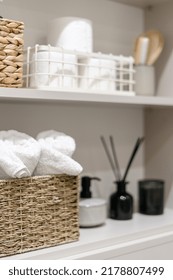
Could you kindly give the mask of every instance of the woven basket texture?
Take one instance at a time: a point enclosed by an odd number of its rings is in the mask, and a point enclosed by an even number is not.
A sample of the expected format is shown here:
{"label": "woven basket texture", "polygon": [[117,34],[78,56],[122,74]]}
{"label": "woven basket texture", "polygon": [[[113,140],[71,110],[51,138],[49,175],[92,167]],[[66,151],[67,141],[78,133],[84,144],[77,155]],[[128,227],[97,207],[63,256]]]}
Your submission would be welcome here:
{"label": "woven basket texture", "polygon": [[23,50],[24,42],[23,37],[24,27],[24,23],[18,21],[14,21],[6,19],[0,19],[0,87],[13,87],[17,88],[22,86],[23,66]]}
{"label": "woven basket texture", "polygon": [[37,249],[44,248],[79,240],[78,206],[79,192],[79,180],[78,176],[58,175],[50,175],[48,176],[41,176],[29,177],[20,179],[0,180],[0,257],[31,251]]}

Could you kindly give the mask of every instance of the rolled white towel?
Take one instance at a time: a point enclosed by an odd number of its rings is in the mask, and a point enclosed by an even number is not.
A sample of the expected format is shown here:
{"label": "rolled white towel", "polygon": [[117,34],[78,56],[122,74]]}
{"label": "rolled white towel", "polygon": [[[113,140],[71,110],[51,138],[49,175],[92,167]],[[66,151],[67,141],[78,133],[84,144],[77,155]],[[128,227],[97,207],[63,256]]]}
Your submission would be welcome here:
{"label": "rolled white towel", "polygon": [[68,156],[54,149],[40,141],[39,140],[42,149],[41,154],[41,156],[37,166],[33,174],[37,176],[41,175],[58,174],[62,174],[73,175],[75,176],[81,173],[82,169],[81,165],[74,160]]}
{"label": "rolled white towel", "polygon": [[81,165],[77,162],[71,158],[76,146],[75,144],[75,140],[71,137],[63,133],[52,130],[48,131],[45,131],[41,133],[37,136],[37,140],[41,148],[41,153],[39,161],[37,166],[34,172],[35,175],[60,174],[75,175],[73,176],[79,175],[82,171],[83,169]]}
{"label": "rolled white towel", "polygon": [[53,130],[48,130],[39,133],[36,138],[38,140],[44,139],[45,144],[46,143],[54,149],[66,155],[71,157],[73,154],[76,148],[76,144],[74,139],[72,137],[65,134],[64,133]]}
{"label": "rolled white towel", "polygon": [[1,139],[0,142],[0,179],[19,178],[29,176],[30,172],[29,171],[22,161],[14,154],[14,152],[7,147]]}
{"label": "rolled white towel", "polygon": [[0,175],[1,179],[6,178],[19,178],[24,177],[31,176],[38,162],[40,155],[41,150],[40,146],[36,140],[30,136],[24,133],[19,132],[15,130],[9,130],[7,131],[0,131]]}

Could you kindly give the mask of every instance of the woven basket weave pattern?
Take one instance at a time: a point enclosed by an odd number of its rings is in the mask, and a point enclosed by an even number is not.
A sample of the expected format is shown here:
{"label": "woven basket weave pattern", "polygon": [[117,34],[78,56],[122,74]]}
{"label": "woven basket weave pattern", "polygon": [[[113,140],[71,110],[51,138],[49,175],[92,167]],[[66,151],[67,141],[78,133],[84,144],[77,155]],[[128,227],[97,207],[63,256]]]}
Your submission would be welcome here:
{"label": "woven basket weave pattern", "polygon": [[0,87],[13,87],[17,88],[22,86],[23,64],[23,47],[24,43],[23,38],[24,24],[21,22],[4,19],[0,19]]}
{"label": "woven basket weave pattern", "polygon": [[44,248],[73,241],[78,240],[79,236],[78,213],[78,190],[79,180],[77,176],[57,175],[55,176],[40,176],[28,178],[7,180],[1,180],[0,183],[0,257],[30,251],[35,249]]}

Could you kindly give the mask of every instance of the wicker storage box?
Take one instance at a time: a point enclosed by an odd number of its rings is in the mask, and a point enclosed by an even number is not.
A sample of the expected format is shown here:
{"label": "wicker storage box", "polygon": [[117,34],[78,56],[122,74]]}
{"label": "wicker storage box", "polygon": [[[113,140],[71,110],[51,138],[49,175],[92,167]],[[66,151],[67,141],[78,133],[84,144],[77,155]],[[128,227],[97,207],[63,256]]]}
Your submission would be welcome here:
{"label": "wicker storage box", "polygon": [[31,251],[36,249],[49,247],[78,240],[79,236],[78,211],[78,192],[79,180],[78,176],[56,175],[54,176],[50,175],[48,176],[37,176],[28,178],[5,180],[0,180],[0,257]]}
{"label": "wicker storage box", "polygon": [[22,22],[14,21],[6,19],[0,19],[0,87],[13,87],[17,88],[22,86],[23,63],[23,44],[24,46],[23,37],[24,25]]}

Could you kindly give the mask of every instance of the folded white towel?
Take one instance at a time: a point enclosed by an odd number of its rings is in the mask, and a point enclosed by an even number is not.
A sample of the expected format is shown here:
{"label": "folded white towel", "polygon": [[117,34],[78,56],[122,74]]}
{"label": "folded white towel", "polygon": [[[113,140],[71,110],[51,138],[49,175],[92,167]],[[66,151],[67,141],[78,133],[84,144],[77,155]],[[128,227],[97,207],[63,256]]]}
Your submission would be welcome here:
{"label": "folded white towel", "polygon": [[47,145],[52,147],[52,149],[59,150],[57,151],[61,152],[66,155],[71,157],[73,154],[76,148],[76,144],[74,139],[72,137],[65,134],[64,133],[53,130],[48,130],[39,133],[36,138],[37,140],[41,140],[42,139],[45,143],[46,144],[47,142]]}
{"label": "folded white towel", "polygon": [[0,131],[0,179],[13,178],[19,178],[24,177],[31,176],[38,162],[40,155],[41,150],[40,146],[36,140],[30,136],[24,133],[19,132],[15,130],[10,130],[6,131]]}
{"label": "folded white towel", "polygon": [[75,142],[73,138],[60,132],[57,132],[53,130],[49,131],[46,131],[41,133],[37,136],[38,142],[40,145],[41,149],[41,153],[39,161],[34,173],[36,175],[57,174],[78,175],[82,172],[82,166],[74,160],[71,157],[75,149]]}

